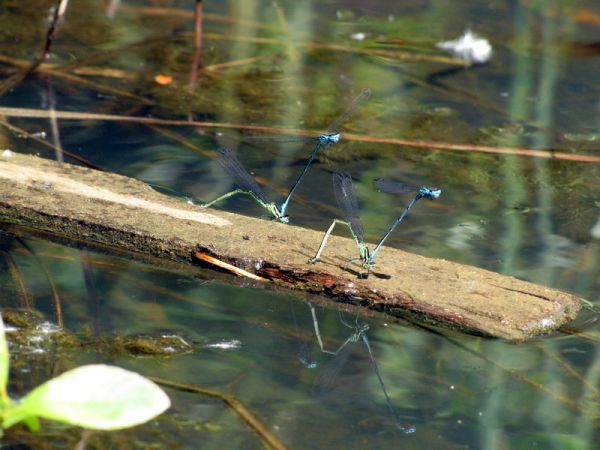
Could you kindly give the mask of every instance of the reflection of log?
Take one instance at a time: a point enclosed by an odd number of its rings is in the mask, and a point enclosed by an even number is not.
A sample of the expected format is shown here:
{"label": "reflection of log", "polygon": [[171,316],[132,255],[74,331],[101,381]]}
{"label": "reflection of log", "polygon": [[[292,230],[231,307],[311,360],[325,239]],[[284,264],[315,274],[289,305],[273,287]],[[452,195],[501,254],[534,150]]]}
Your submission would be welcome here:
{"label": "reflection of log", "polygon": [[572,295],[491,272],[442,260],[427,258],[388,247],[378,255],[378,267],[368,279],[358,279],[355,272],[345,269],[345,257],[356,254],[355,245],[350,239],[332,236],[322,261],[314,266],[306,263],[323,237],[321,232],[215,210],[204,210],[158,193],[142,182],[114,174],[100,172],[66,164],[60,168],[56,163],[39,158],[5,153],[0,159],[0,220],[54,233],[67,238],[87,241],[181,262],[193,263],[195,250],[255,274],[270,281],[289,288],[326,294],[332,298],[397,315],[410,313],[424,320],[440,322],[465,330],[513,340],[521,340],[556,328],[574,317],[581,306],[580,300]]}

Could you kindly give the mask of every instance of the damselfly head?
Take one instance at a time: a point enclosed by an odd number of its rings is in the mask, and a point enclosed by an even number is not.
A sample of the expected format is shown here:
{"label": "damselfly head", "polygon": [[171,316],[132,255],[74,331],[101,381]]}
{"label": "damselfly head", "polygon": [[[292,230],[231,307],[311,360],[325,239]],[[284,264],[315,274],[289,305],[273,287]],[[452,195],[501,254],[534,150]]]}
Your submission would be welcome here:
{"label": "damselfly head", "polygon": [[340,133],[333,133],[331,134],[324,134],[320,135],[319,139],[321,143],[322,144],[326,144],[330,145],[339,141],[340,137]]}
{"label": "damselfly head", "polygon": [[437,188],[433,189],[424,186],[419,189],[419,193],[424,197],[430,199],[437,199],[441,194],[441,189],[437,189]]}

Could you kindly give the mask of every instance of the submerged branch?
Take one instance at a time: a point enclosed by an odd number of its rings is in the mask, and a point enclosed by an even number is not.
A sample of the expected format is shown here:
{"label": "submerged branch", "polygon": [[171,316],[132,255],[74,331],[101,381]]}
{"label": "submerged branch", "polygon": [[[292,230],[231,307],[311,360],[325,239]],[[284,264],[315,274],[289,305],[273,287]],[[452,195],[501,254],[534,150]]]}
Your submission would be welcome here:
{"label": "submerged branch", "polygon": [[10,274],[18,294],[21,303],[21,307],[27,310],[31,309],[32,305],[31,299],[22,276],[12,256],[8,252],[2,251]]}
{"label": "submerged branch", "polygon": [[196,84],[198,72],[203,66],[202,61],[202,23],[203,5],[202,0],[196,0],[196,3],[194,19],[194,48],[192,64],[188,88],[191,92]]}
{"label": "submerged branch", "polygon": [[241,419],[260,436],[263,443],[276,450],[286,450],[287,448],[268,428],[262,421],[258,418],[239,400],[235,397],[216,390],[202,387],[185,383],[181,383],[155,377],[147,377],[151,380],[160,385],[181,391],[199,394],[219,399]]}
{"label": "submerged branch", "polygon": [[434,334],[458,348],[468,353],[473,355],[505,372],[512,377],[530,386],[546,395],[550,398],[561,403],[575,411],[578,411],[585,415],[590,415],[590,411],[586,410],[583,406],[579,404],[574,400],[531,378],[518,371],[507,366],[501,363],[487,354],[471,347],[449,336],[443,334],[426,325],[420,326],[429,332]]}
{"label": "submerged branch", "polygon": [[55,284],[51,276],[42,260],[38,256],[31,246],[24,240],[18,237],[17,240],[21,246],[23,246],[27,251],[34,259],[42,271],[49,285],[53,301],[53,305],[56,325],[62,328],[63,326],[63,319],[61,301]]}

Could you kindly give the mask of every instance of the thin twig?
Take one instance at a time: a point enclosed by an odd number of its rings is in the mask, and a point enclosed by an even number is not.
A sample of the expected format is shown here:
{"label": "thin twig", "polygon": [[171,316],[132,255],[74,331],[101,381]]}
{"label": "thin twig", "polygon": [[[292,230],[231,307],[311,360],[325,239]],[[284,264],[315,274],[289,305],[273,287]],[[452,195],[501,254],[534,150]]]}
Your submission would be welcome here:
{"label": "thin twig", "polygon": [[580,411],[585,415],[589,415],[589,412],[576,402],[570,398],[566,397],[561,394],[515,370],[500,363],[486,354],[472,348],[442,333],[427,325],[420,323],[415,323],[416,326],[434,334],[452,344],[458,348],[463,350],[504,371],[514,378],[519,380],[529,385],[543,393],[549,397],[563,404],[576,411]]}
{"label": "thin twig", "polygon": [[194,51],[189,83],[189,90],[192,91],[197,81],[198,70],[202,67],[201,55],[202,49],[202,15],[203,7],[202,0],[196,0],[196,3],[194,19]]}
{"label": "thin twig", "polygon": [[18,295],[21,302],[21,307],[28,310],[31,309],[32,303],[31,298],[26,288],[25,284],[18,268],[15,262],[10,253],[3,251],[5,258],[9,271],[14,283],[17,290]]}
{"label": "thin twig", "polygon": [[243,58],[236,60],[204,66],[203,69],[205,71],[216,71],[227,68],[235,67],[248,64],[253,63],[264,58],[258,56],[254,57]]}
{"label": "thin twig", "polygon": [[[0,116],[0,126],[3,126],[11,131],[16,134],[27,138],[32,140],[44,146],[56,151],[54,145],[40,138],[21,128],[11,124],[5,120]],[[97,170],[103,171],[102,168],[83,158],[75,154],[63,149],[63,153],[69,157],[90,168]]]}
{"label": "thin twig", "polygon": [[65,13],[68,4],[68,0],[58,0],[54,8],[52,18],[47,31],[44,44],[37,60],[33,62],[29,62],[24,66],[22,66],[21,70],[11,76],[0,84],[0,96],[3,95],[19,83],[30,74],[37,70],[37,69],[48,57],[54,37],[58,21],[61,20]]}
{"label": "thin twig", "polygon": [[288,22],[285,16],[283,9],[277,0],[273,0],[272,5],[276,13],[277,19],[279,26],[280,30],[284,33],[288,33],[289,29]]}
{"label": "thin twig", "polygon": [[41,65],[37,70],[41,73],[64,79],[79,85],[85,87],[102,92],[113,95],[134,100],[147,105],[154,105],[153,101],[127,91],[109,86],[85,79],[75,75],[58,70],[43,70]]}
{"label": "thin twig", "polygon": [[[358,47],[352,47],[340,44],[323,43],[308,41],[289,40],[261,37],[240,35],[224,34],[211,32],[207,32],[202,36],[207,39],[226,41],[243,42],[248,42],[260,44],[269,44],[283,46],[293,45],[310,49],[318,49],[336,52],[352,53],[371,56],[377,56],[404,61],[421,61],[434,62],[456,66],[464,66],[464,62],[458,59],[441,55],[402,51],[398,50],[378,49]],[[182,33],[184,35],[190,33]]]}
{"label": "thin twig", "polygon": [[584,385],[592,392],[595,397],[600,397],[600,392],[597,387],[589,383],[586,378],[579,373],[573,368],[571,364],[559,355],[551,351],[547,348],[541,345],[541,349],[544,354],[556,362],[566,372],[573,377],[580,383]]}
{"label": "thin twig", "polygon": [[60,137],[60,132],[59,127],[58,120],[56,116],[56,99],[52,85],[48,81],[47,85],[48,105],[48,109],[50,113],[50,119],[52,134],[52,138],[55,150],[55,156],[57,161],[60,167],[64,162],[64,153],[61,142]]}
{"label": "thin twig", "polygon": [[[171,18],[177,17],[185,19],[193,18],[194,13],[186,9],[181,9],[164,7],[144,6],[126,6],[124,5],[122,9],[129,12],[141,15],[162,17],[163,16]],[[275,31],[273,26],[246,20],[239,20],[231,16],[208,13],[204,13],[204,19],[210,22],[230,24],[238,24],[252,28]]]}
{"label": "thin twig", "polygon": [[51,48],[54,38],[57,24],[63,18],[65,13],[68,6],[68,0],[58,0],[54,8],[52,18],[47,31],[45,41],[39,58],[40,62],[47,60],[50,53]]}
{"label": "thin twig", "polygon": [[[85,249],[80,250],[79,258],[89,303],[88,301],[88,309],[91,317],[93,334],[96,338],[96,346],[98,350],[100,347],[100,340],[101,330],[99,318],[100,316],[100,299],[97,294],[97,290],[95,285],[92,265],[90,261],[89,252]],[[119,275],[123,272],[119,271]]]}
{"label": "thin twig", "polygon": [[25,248],[28,252],[34,259],[42,271],[50,287],[54,310],[56,326],[63,327],[63,319],[61,303],[60,297],[56,288],[56,286],[45,265],[32,248],[21,238],[17,237],[16,239],[19,244]]}
{"label": "thin twig", "polygon": [[543,150],[509,147],[499,147],[469,144],[443,142],[424,140],[412,140],[384,137],[368,136],[348,133],[344,133],[344,139],[358,141],[374,143],[381,143],[401,145],[410,147],[457,151],[476,152],[498,154],[507,154],[550,159],[555,159],[595,163],[600,162],[600,156],[586,155],[566,153],[559,151],[551,150]]}
{"label": "thin twig", "polygon": [[2,96],[7,92],[17,85],[26,77],[31,73],[34,72],[39,65],[39,61],[32,63],[28,63],[26,67],[21,68],[20,70],[4,80],[0,85],[0,96]]}
{"label": "thin twig", "polygon": [[[187,38],[176,34],[169,33],[169,34],[155,36],[118,47],[90,53],[73,61],[59,65],[45,63],[41,67],[47,70],[68,71],[75,73],[80,70],[84,70],[86,65],[102,63],[115,59],[115,56],[127,53],[137,49],[147,48],[153,45],[163,45],[171,41],[182,40]],[[110,70],[119,70],[110,68]]]}
{"label": "thin twig", "polygon": [[267,281],[267,279],[263,278],[245,270],[237,267],[206,254],[195,250],[194,255],[195,257],[201,260],[209,263],[218,267],[229,271],[237,275],[249,278],[258,281]]}
{"label": "thin twig", "polygon": [[107,17],[112,19],[117,13],[120,6],[120,0],[109,0],[106,6],[105,13]]}
{"label": "thin twig", "polygon": [[[63,66],[59,66],[52,64],[40,64],[36,62],[33,68],[31,63],[27,61],[13,58],[0,54],[0,62],[6,63],[22,69],[27,72],[26,75],[30,73],[36,72],[59,78],[65,79],[78,85],[102,92],[126,98],[129,98],[148,105],[155,104],[150,100],[123,90],[115,88],[84,79],[76,75],[64,71]],[[13,86],[4,86],[8,79],[0,85],[0,95]]]}
{"label": "thin twig", "polygon": [[86,449],[89,438],[92,436],[93,432],[92,430],[83,429],[81,433],[81,439],[79,440],[74,448],[74,450],[84,450]]}
{"label": "thin twig", "polygon": [[[350,133],[343,133],[344,139],[350,141],[392,144],[418,148],[455,151],[476,152],[506,155],[518,155],[532,157],[592,163],[600,163],[600,156],[574,154],[553,150],[541,150],[511,147],[501,147],[423,140],[415,140],[365,135]],[[91,120],[114,121],[160,125],[187,126],[215,128],[238,129],[265,133],[315,137],[319,132],[315,130],[302,130],[254,125],[180,120],[162,119],[145,117],[125,116],[65,111],[56,111],[57,117],[63,120]],[[48,118],[48,111],[36,109],[0,107],[0,115],[11,117]]]}
{"label": "thin twig", "polygon": [[175,132],[171,129],[150,125],[149,128],[158,133],[163,135],[168,138],[186,147],[194,152],[199,154],[204,157],[210,158],[214,156],[214,149],[206,150],[195,144],[190,140],[182,136]]}
{"label": "thin twig", "polygon": [[[91,66],[87,67],[74,67],[71,72],[76,75],[110,78],[133,81],[139,78],[139,73],[135,73],[120,69],[105,67],[100,67]],[[46,64],[42,66],[48,67],[48,70],[58,71],[63,70],[63,66],[55,64]]]}
{"label": "thin twig", "polygon": [[286,450],[287,448],[276,436],[272,434],[266,425],[259,419],[239,400],[231,395],[225,394],[219,391],[185,383],[180,383],[156,377],[147,377],[152,381],[160,385],[181,391],[195,393],[219,399],[259,435],[262,441],[271,448],[278,450]]}
{"label": "thin twig", "polygon": [[595,343],[600,343],[600,336],[591,332],[586,331],[566,325],[562,325],[558,330],[558,331],[568,335],[575,335],[579,338],[585,339]]}

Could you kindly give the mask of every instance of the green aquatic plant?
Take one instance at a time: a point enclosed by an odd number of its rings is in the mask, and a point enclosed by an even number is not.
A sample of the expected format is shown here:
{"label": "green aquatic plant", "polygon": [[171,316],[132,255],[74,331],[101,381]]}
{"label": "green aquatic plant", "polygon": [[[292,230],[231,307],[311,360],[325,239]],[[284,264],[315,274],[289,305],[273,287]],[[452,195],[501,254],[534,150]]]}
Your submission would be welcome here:
{"label": "green aquatic plant", "polygon": [[9,353],[5,333],[4,324],[0,315],[0,425],[1,431],[22,422],[33,431],[37,431],[39,427],[38,417],[96,430],[116,430],[141,424],[164,412],[171,405],[168,396],[153,382],[136,373],[117,367],[99,364],[83,366],[66,372],[40,385],[19,400],[13,400],[8,396],[7,387],[9,375]]}

